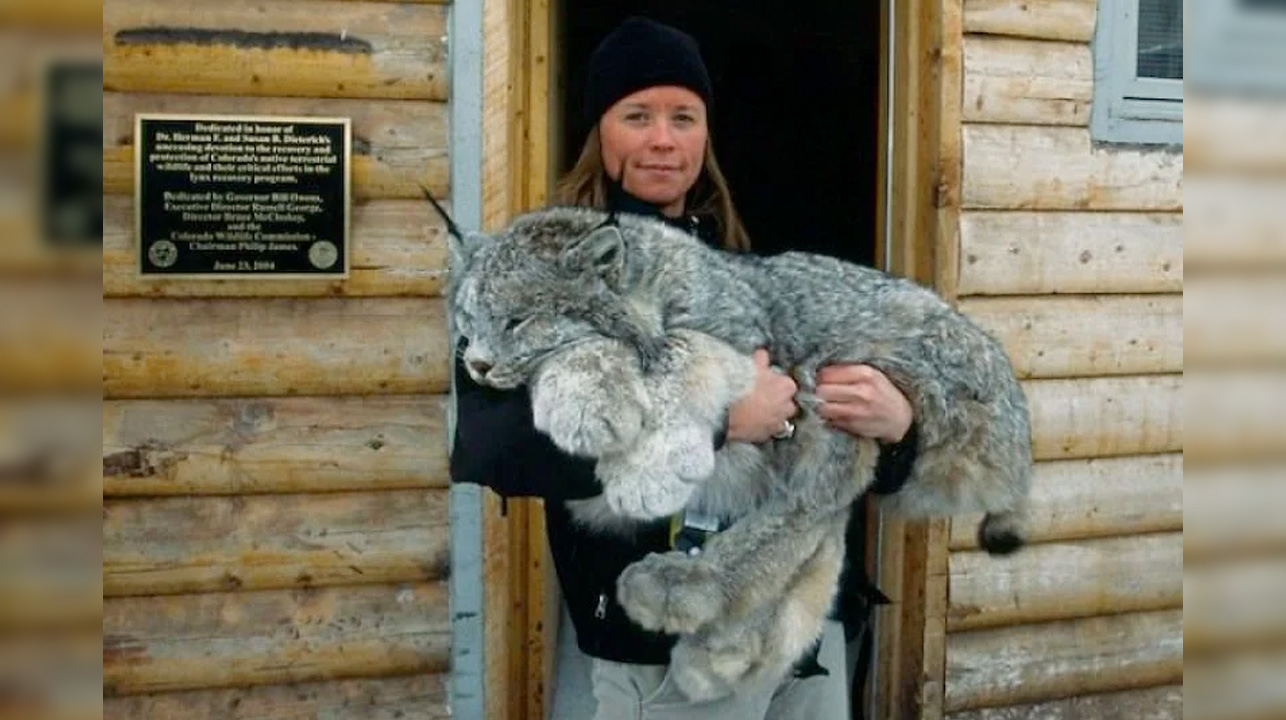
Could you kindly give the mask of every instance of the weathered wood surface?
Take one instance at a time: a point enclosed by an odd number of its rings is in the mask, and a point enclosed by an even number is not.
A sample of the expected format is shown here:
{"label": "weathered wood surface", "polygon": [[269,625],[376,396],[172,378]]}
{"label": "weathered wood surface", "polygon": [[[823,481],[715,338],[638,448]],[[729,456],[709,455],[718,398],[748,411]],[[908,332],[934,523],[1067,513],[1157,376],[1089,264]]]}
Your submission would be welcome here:
{"label": "weathered wood surface", "polygon": [[423,199],[422,185],[441,198],[449,194],[448,104],[427,101],[197,95],[165,93],[130,93],[106,92],[103,99],[104,135],[104,192],[110,194],[133,194],[134,185],[134,114],[142,112],[223,115],[253,115],[352,118],[352,188],[355,199],[386,198]]}
{"label": "weathered wood surface", "polygon": [[988,708],[949,714],[947,720],[1184,720],[1184,689],[1180,684],[1160,687],[1059,699],[1040,703],[998,708]]}
{"label": "weathered wood surface", "polygon": [[102,479],[104,496],[290,493],[447,487],[446,395],[190,400],[128,400],[102,403]]}
{"label": "weathered wood surface", "polygon": [[1048,42],[984,36],[967,36],[964,43],[963,121],[968,122],[1088,127],[1093,89],[1093,60],[1089,47],[1082,43]]}
{"label": "weathered wood surface", "polygon": [[104,302],[103,362],[103,393],[106,398],[216,396],[441,393],[448,389],[449,353],[444,303],[435,299],[325,299],[297,300],[110,300]]}
{"label": "weathered wood surface", "polygon": [[0,514],[31,512],[93,510],[101,505],[101,477],[97,465],[101,403],[96,394],[32,396],[24,399],[8,398],[0,401]]}
{"label": "weathered wood surface", "polygon": [[1286,288],[1281,274],[1221,274],[1203,275],[1189,285],[1184,294],[1183,332],[1186,364],[1189,369],[1206,368],[1262,367],[1279,368],[1286,362],[1286,316],[1280,310],[1286,306]]}
{"label": "weathered wood surface", "polygon": [[1185,455],[1189,460],[1204,464],[1266,462],[1279,463],[1286,459],[1286,402],[1286,375],[1277,367],[1268,365],[1260,367],[1204,368],[1186,373],[1184,398],[1188,421],[1185,444]]}
{"label": "weathered wood surface", "polygon": [[1236,653],[1205,658],[1189,656],[1185,663],[1185,686],[1187,699],[1184,720],[1228,720],[1232,718],[1254,720],[1275,720],[1286,715],[1286,684],[1280,680],[1286,676],[1286,652],[1280,647],[1274,650]]}
{"label": "weathered wood surface", "polygon": [[405,585],[362,585],[343,587],[107,599],[105,603],[103,625],[103,688],[105,697],[179,690],[240,687],[349,678],[444,672],[447,668],[450,633],[445,583]]}
{"label": "weathered wood surface", "polygon": [[1093,38],[1096,21],[1096,0],[964,0],[964,28],[966,32],[1086,42]]}
{"label": "weathered wood surface", "polygon": [[1079,293],[1171,293],[1183,290],[1185,215],[1177,213],[1114,213],[971,211],[961,215],[961,295],[989,295]]}
{"label": "weathered wood surface", "polygon": [[205,690],[106,698],[101,720],[141,720],[145,718],[180,718],[187,720],[447,720],[450,716],[447,704],[447,676],[443,674],[418,674],[409,676],[214,690]]}
{"label": "weathered wood surface", "polygon": [[1050,378],[1183,372],[1184,364],[1184,296],[1109,296],[1031,298],[1027,297],[971,299],[960,302],[960,309],[1003,343],[1019,378]]}
{"label": "weathered wood surface", "polygon": [[101,664],[101,634],[95,625],[56,632],[45,631],[5,633],[4,642],[0,644],[0,677],[5,678],[5,699],[0,715],[3,720],[93,720],[101,718],[102,688],[98,680]]}
{"label": "weathered wood surface", "polygon": [[1072,379],[1032,380],[1023,384],[1032,416],[1034,457],[1039,460],[1065,459],[1176,452],[1184,448],[1183,377],[1176,375],[1159,375]]}
{"label": "weathered wood surface", "polygon": [[[1032,543],[1184,530],[1185,495],[1183,457],[1180,453],[1095,459],[1040,462],[1035,465],[1027,537]],[[976,530],[982,514],[960,515],[952,519],[950,546],[952,550],[977,550]]]}
{"label": "weathered wood surface", "polygon": [[5,278],[0,284],[0,397],[54,393],[94,392],[101,368],[99,333],[102,312],[98,287],[79,278]]}
{"label": "weathered wood surface", "polygon": [[1286,642],[1286,607],[1281,601],[1286,595],[1286,547],[1275,556],[1221,559],[1215,562],[1189,563],[1183,577],[1184,603],[1184,637],[1188,652],[1196,654],[1242,650],[1257,647],[1284,647]]}
{"label": "weathered wood surface", "polygon": [[265,589],[367,583],[419,582],[443,579],[447,575],[449,535],[446,491],[438,489],[349,493],[109,500],[103,507],[102,544],[103,594],[107,596],[175,594],[216,590]]}
{"label": "weathered wood surface", "polygon": [[1183,634],[1181,610],[1164,610],[956,633],[948,636],[945,709],[949,712],[1024,704],[1072,696],[1182,683],[1183,675]]}
{"label": "weathered wood surface", "polygon": [[1267,99],[1239,96],[1223,98],[1216,97],[1198,98],[1184,105],[1184,158],[1195,172],[1282,176],[1286,173],[1286,134],[1281,126],[1279,105]]}
{"label": "weathered wood surface", "polygon": [[981,551],[951,553],[950,562],[950,592],[949,630],[957,631],[1134,611],[1180,608],[1184,607],[1183,556],[1183,533],[1160,534],[1033,545],[1008,558],[994,558]]}
{"label": "weathered wood surface", "polygon": [[45,633],[73,628],[93,628],[98,624],[102,608],[100,557],[101,539],[97,512],[27,516],[8,516],[0,526],[0,566],[5,570],[0,582],[0,632],[7,636],[15,632]]}
{"label": "weathered wood surface", "polygon": [[447,8],[431,5],[329,0],[196,0],[180,4],[154,0],[106,3],[102,23],[105,90],[234,95],[332,97],[447,100],[448,79],[446,60]]}
{"label": "weathered wood surface", "polygon": [[964,161],[964,208],[1059,210],[1140,210],[1177,211],[1183,208],[1183,156],[1177,152],[1145,151],[1136,149],[1093,147],[1087,128],[978,124],[968,124],[963,127]]}
{"label": "weathered wood surface", "polygon": [[1286,195],[1286,177],[1256,176],[1237,173],[1193,174],[1187,180],[1188,191],[1184,215],[1185,262],[1190,267],[1213,270],[1220,269],[1261,272],[1286,268],[1286,204],[1279,200]]}
{"label": "weathered wood surface", "polygon": [[1189,560],[1216,563],[1255,556],[1286,555],[1286,524],[1281,511],[1286,505],[1286,464],[1274,463],[1195,467],[1186,473],[1183,498],[1185,555]]}
{"label": "weathered wood surface", "polygon": [[350,274],[349,279],[197,279],[142,278],[137,275],[138,259],[134,235],[132,199],[127,196],[106,196],[105,205],[104,246],[102,252],[102,293],[108,297],[179,297],[434,296],[442,294],[447,278],[447,252],[445,230],[442,221],[424,200],[386,200],[352,204]]}

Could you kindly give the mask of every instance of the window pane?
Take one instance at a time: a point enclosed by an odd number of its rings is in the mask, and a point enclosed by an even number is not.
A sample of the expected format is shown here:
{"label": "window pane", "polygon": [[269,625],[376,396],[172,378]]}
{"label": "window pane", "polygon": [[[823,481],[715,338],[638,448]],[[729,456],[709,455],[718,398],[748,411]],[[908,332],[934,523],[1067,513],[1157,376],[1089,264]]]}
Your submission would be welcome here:
{"label": "window pane", "polygon": [[1138,77],[1173,79],[1183,80],[1183,13],[1182,0],[1139,0],[1137,73]]}

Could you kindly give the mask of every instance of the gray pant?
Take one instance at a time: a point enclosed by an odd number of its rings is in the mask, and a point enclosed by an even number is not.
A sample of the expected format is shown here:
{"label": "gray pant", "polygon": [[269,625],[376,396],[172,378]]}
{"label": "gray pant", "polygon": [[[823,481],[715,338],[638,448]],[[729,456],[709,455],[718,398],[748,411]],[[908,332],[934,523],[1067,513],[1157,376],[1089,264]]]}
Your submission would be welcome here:
{"label": "gray pant", "polygon": [[591,679],[593,694],[599,706],[593,720],[844,720],[850,717],[846,655],[843,625],[836,621],[827,621],[818,662],[829,671],[829,675],[787,679],[777,686],[750,687],[728,698],[702,703],[689,703],[674,685],[666,666],[625,664],[598,659],[592,660]]}

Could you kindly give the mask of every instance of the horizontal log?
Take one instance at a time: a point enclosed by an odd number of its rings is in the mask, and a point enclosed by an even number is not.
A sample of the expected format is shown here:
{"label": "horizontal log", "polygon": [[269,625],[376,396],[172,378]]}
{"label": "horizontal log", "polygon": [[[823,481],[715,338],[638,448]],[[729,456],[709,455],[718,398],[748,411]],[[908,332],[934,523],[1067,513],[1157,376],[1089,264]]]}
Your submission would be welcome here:
{"label": "horizontal log", "polygon": [[1096,0],[1024,0],[1020,2],[1013,0],[964,0],[964,31],[968,32],[1073,41],[1088,42],[1093,38],[1096,24]]}
{"label": "horizontal log", "polygon": [[70,277],[46,278],[6,278],[0,284],[0,397],[49,393],[57,394],[95,391],[101,369],[101,344],[99,333],[102,311],[97,284]]}
{"label": "horizontal log", "polygon": [[992,295],[1074,293],[1181,293],[1183,285],[1185,218],[1183,214],[970,211],[962,213],[959,295]]}
{"label": "horizontal log", "polygon": [[32,397],[21,400],[10,398],[0,402],[0,515],[19,516],[24,513],[96,510],[101,506],[101,476],[98,466],[101,402],[95,395]]}
{"label": "horizontal log", "polygon": [[1189,369],[1204,368],[1265,367],[1279,368],[1286,364],[1286,318],[1279,309],[1286,306],[1286,286],[1281,275],[1274,274],[1200,276],[1185,289],[1184,301],[1183,330],[1185,360]]}
{"label": "horizontal log", "polygon": [[1286,523],[1280,509],[1286,506],[1286,465],[1275,463],[1196,467],[1186,472],[1184,485],[1185,555],[1189,561],[1218,563],[1253,556],[1286,555]]}
{"label": "horizontal log", "polygon": [[102,692],[100,677],[102,641],[100,629],[92,626],[63,631],[6,632],[0,647],[0,675],[6,686],[4,703],[0,715],[3,720],[93,720],[101,718]]}
{"label": "horizontal log", "polygon": [[1089,46],[1082,43],[1048,42],[984,36],[966,36],[964,40],[963,121],[968,122],[1088,127],[1093,89],[1093,61]]}
{"label": "horizontal log", "polygon": [[447,575],[449,536],[446,491],[435,489],[354,493],[110,500],[104,503],[102,530],[103,595],[108,596],[175,594],[216,590],[265,589],[367,583],[419,582],[443,579]]}
{"label": "horizontal log", "polygon": [[[1183,530],[1185,497],[1183,459],[1180,454],[1168,454],[1035,463],[1026,538],[1031,542],[1063,541]],[[956,516],[951,521],[950,549],[955,550],[977,550],[976,532],[981,514]]]}
{"label": "horizontal log", "polygon": [[130,695],[194,689],[227,688],[339,679],[443,672],[447,669],[450,631],[445,583],[409,585],[361,585],[348,587],[147,597],[116,598],[105,600],[102,643],[104,696]]}
{"label": "horizontal log", "polygon": [[1184,685],[1187,698],[1184,715],[1184,720],[1228,720],[1232,718],[1258,720],[1269,720],[1286,716],[1286,684],[1280,680],[1286,676],[1286,649],[1279,648],[1275,650],[1244,652],[1206,658],[1190,657],[1185,661]]}
{"label": "horizontal log", "polygon": [[8,636],[14,632],[37,633],[98,626],[102,611],[101,538],[98,512],[83,512],[28,516],[8,516],[0,526],[0,567],[5,568],[0,584],[0,636]]}
{"label": "horizontal log", "polygon": [[446,720],[451,716],[447,704],[447,676],[443,674],[419,674],[402,677],[363,679],[217,690],[205,690],[109,698],[104,701],[102,720],[139,720],[143,718],[182,718],[186,720],[242,720],[323,718],[327,720]]}
{"label": "horizontal log", "polygon": [[322,0],[196,0],[182,4],[154,1],[109,3],[104,6],[103,25],[104,90],[128,92],[172,92],[202,94],[447,100],[446,57],[447,8],[433,5]]}
{"label": "horizontal log", "polygon": [[1196,99],[1184,106],[1184,153],[1191,170],[1202,173],[1234,173],[1254,175],[1286,176],[1286,136],[1280,121],[1281,108],[1278,102],[1241,96],[1227,98],[1211,97]]}
{"label": "horizontal log", "polygon": [[1253,368],[1199,369],[1186,373],[1184,399],[1188,422],[1186,429],[1185,455],[1191,461],[1201,464],[1263,462],[1279,463],[1286,459],[1286,404],[1280,400],[1286,396],[1286,376],[1279,367],[1267,366]]}
{"label": "horizontal log", "polygon": [[106,401],[102,407],[102,496],[331,492],[447,487],[446,395],[409,397],[403,396]]}
{"label": "horizontal log", "polygon": [[1110,296],[982,298],[962,300],[958,308],[1004,344],[1019,378],[1075,377],[1183,372],[1184,364],[1184,295],[1146,296]]}
{"label": "horizontal log", "polygon": [[350,274],[348,279],[170,279],[139,276],[133,221],[132,199],[127,196],[105,197],[104,245],[102,251],[102,293],[108,297],[157,297],[386,296],[436,296],[442,293],[446,280],[447,249],[443,222],[424,200],[386,200],[352,205]]}
{"label": "horizontal log", "polygon": [[1180,684],[1160,687],[1066,698],[1039,703],[997,708],[988,708],[949,714],[946,720],[1184,720],[1184,689]]}
{"label": "horizontal log", "polygon": [[1187,265],[1199,269],[1265,272],[1286,270],[1286,204],[1279,201],[1286,196],[1286,178],[1234,173],[1214,174],[1193,174],[1187,177],[1184,219],[1184,258]]}
{"label": "horizontal log", "polygon": [[175,301],[114,299],[104,302],[103,363],[103,394],[107,398],[438,393],[448,390],[449,351],[443,301],[432,299],[187,300]]}
{"label": "horizontal log", "polygon": [[103,97],[104,131],[104,192],[110,194],[133,194],[134,184],[134,115],[143,112],[212,115],[234,115],[350,118],[352,122],[352,189],[355,199],[399,198],[423,200],[422,185],[441,198],[449,194],[448,107],[444,102],[277,97],[247,97],[150,93],[107,93]]}
{"label": "horizontal log", "polygon": [[1068,210],[1145,210],[1176,211],[1183,208],[1183,156],[1176,152],[1093,146],[1087,128],[975,124],[966,124],[963,129],[964,164],[963,175],[963,204],[965,208]]}
{"label": "horizontal log", "polygon": [[1032,703],[1072,696],[1175,684],[1183,681],[1183,635],[1181,610],[1164,610],[956,633],[947,636],[945,708],[946,712]]}
{"label": "horizontal log", "polygon": [[959,552],[950,554],[950,603],[948,613],[949,632],[1134,611],[1184,608],[1183,533],[1162,534],[1034,545],[1008,558],[995,558],[981,551]]}
{"label": "horizontal log", "polygon": [[1027,381],[1023,385],[1032,415],[1034,457],[1039,460],[1065,459],[1176,452],[1182,449],[1184,435],[1182,377],[1177,375],[1038,380]]}
{"label": "horizontal log", "polygon": [[1286,547],[1276,556],[1241,559],[1226,558],[1216,562],[1187,565],[1183,579],[1184,607],[1184,635],[1187,651],[1196,655],[1227,652],[1265,646],[1286,647],[1286,607],[1280,602],[1286,595]]}

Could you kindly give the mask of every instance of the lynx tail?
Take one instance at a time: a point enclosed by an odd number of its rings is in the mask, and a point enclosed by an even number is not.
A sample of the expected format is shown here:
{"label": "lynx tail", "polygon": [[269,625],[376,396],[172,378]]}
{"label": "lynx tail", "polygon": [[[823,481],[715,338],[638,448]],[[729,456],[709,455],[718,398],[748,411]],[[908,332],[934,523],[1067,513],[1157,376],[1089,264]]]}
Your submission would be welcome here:
{"label": "lynx tail", "polygon": [[1007,512],[987,513],[978,529],[978,540],[981,547],[991,555],[1000,556],[1012,554],[1021,548],[1025,543],[1021,530],[1021,519],[1017,513]]}

